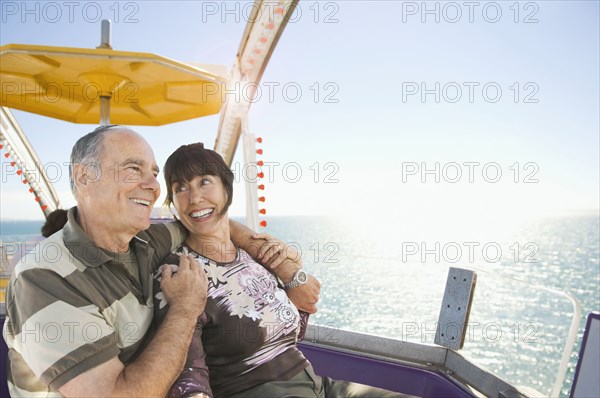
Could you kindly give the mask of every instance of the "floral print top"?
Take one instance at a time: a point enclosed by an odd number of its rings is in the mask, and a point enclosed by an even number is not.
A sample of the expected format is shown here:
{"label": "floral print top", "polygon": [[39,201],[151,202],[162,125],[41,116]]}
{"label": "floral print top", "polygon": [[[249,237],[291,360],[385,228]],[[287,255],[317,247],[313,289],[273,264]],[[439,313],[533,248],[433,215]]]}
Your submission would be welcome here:
{"label": "floral print top", "polygon": [[[286,292],[278,286],[277,279],[266,269],[251,258],[245,251],[238,249],[236,259],[229,263],[218,263],[195,252],[184,244],[165,259],[165,263],[170,265],[176,271],[180,255],[192,254],[202,266],[208,277],[208,298],[204,313],[200,316],[193,338],[184,370],[171,389],[170,397],[179,397],[195,392],[203,392],[215,397],[224,397],[269,381],[289,379],[307,366],[308,362],[296,347],[300,319],[298,311],[288,298]],[[169,307],[160,289],[161,271],[155,275],[155,318],[160,325]]]}

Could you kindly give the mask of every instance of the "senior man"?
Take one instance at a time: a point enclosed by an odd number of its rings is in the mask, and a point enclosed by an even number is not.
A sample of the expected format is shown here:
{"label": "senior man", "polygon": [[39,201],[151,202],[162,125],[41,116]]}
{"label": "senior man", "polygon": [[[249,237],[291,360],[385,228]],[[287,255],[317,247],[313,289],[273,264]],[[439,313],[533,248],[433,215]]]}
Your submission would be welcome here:
{"label": "senior man", "polygon": [[[71,185],[78,205],[68,211],[68,222],[63,229],[42,242],[16,265],[7,293],[4,337],[9,348],[8,365],[9,390],[12,396],[164,396],[182,369],[197,319],[204,309],[207,287],[206,276],[191,258],[182,257],[175,276],[166,266],[161,288],[170,305],[166,320],[150,339],[148,334],[152,320],[152,274],[163,258],[184,240],[184,231],[174,223],[150,225],[150,213],[161,191],[157,178],[158,169],[151,146],[138,134],[122,126],[102,126],[78,140],[71,154]],[[277,244],[267,243],[258,246],[252,239],[250,230],[236,224],[231,226],[235,243],[257,257],[276,258],[275,263],[284,262],[273,271],[284,280],[291,280],[300,263],[275,252]],[[314,313],[319,289],[318,282],[312,277],[307,284],[290,292],[290,296],[299,308]]]}

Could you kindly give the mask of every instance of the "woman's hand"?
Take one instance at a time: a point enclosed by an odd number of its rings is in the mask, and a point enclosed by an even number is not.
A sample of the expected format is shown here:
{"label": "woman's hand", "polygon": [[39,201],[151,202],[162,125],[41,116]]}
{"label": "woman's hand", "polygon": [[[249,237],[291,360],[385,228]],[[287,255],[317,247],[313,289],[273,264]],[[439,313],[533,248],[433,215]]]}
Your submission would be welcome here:
{"label": "woman's hand", "polygon": [[260,247],[258,253],[258,260],[263,264],[267,266],[271,269],[275,269],[287,259],[288,259],[301,266],[301,259],[299,253],[293,246],[286,243],[267,234],[262,233],[252,234],[252,238],[260,243]]}

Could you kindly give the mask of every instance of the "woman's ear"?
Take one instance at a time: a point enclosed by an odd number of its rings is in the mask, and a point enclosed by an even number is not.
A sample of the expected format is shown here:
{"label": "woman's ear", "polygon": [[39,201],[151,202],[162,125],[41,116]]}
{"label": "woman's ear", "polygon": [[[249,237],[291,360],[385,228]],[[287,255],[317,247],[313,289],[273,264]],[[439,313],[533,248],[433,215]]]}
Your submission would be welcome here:
{"label": "woman's ear", "polygon": [[175,208],[172,202],[168,205],[168,209],[171,213],[175,220],[179,220],[178,216],[178,212]]}

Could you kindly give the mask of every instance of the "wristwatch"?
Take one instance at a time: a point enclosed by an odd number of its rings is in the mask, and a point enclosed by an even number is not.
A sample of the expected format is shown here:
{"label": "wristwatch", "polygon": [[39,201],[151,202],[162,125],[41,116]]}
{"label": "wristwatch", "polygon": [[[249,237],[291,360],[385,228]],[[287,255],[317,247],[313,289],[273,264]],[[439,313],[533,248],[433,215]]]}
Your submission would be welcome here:
{"label": "wristwatch", "polygon": [[294,274],[293,278],[290,282],[286,283],[283,284],[284,289],[286,290],[294,288],[305,284],[308,280],[308,275],[304,270],[300,269]]}

